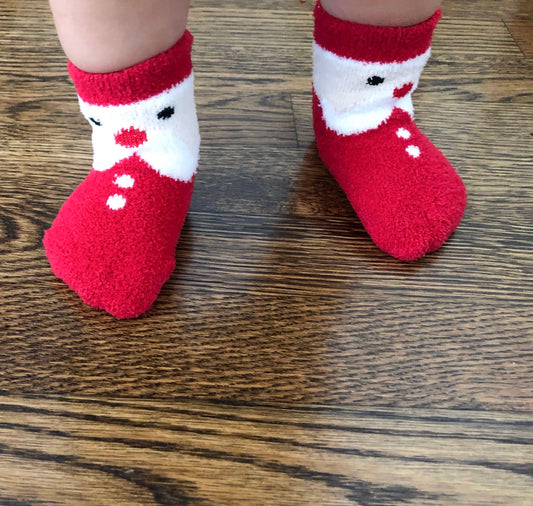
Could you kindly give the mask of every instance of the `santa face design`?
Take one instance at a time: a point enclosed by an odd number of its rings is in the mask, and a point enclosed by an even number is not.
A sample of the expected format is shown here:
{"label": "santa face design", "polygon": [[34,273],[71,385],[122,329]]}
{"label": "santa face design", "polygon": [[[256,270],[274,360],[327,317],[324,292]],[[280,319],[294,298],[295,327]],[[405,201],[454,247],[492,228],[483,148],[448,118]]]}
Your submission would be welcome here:
{"label": "santa face design", "polygon": [[93,168],[97,171],[106,171],[121,161],[135,154],[148,163],[154,170],[162,175],[186,182],[191,180],[197,169],[200,139],[194,101],[193,78],[192,74],[179,84],[145,100],[126,105],[112,106],[101,106],[87,103],[80,99],[80,109],[93,128],[92,136],[94,151]]}
{"label": "santa face design", "polygon": [[430,55],[429,49],[421,55],[403,62],[384,63],[364,62],[338,56],[314,43],[313,48],[314,69],[313,82],[314,90],[320,102],[325,121],[329,128],[343,135],[357,134],[377,127],[389,118],[394,108],[397,107],[406,111],[413,117],[411,94],[417,87],[420,75]]}

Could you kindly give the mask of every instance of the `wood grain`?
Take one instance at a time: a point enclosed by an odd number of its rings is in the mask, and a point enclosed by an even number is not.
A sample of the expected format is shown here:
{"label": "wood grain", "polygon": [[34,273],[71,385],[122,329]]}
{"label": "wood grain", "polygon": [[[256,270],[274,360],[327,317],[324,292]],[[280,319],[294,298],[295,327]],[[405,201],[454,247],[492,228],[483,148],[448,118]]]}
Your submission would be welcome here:
{"label": "wood grain", "polygon": [[533,76],[531,3],[521,0],[445,1],[443,19],[435,33],[432,56],[415,97],[417,123],[459,170],[469,191],[469,205],[460,228],[441,250],[415,263],[400,263],[376,249],[342,193],[317,156],[311,120],[311,75],[312,1],[194,0],[189,27],[195,36],[196,93],[202,138],[201,161],[193,200],[176,255],[177,267],[151,311],[136,320],[120,322],[87,306],[51,273],[41,241],[62,203],[87,174],[91,161],[90,129],[81,116],[46,2],[0,0],[0,444],[0,505],[37,504],[478,504],[529,505],[532,497],[533,285],[532,228]]}
{"label": "wood grain", "polygon": [[203,403],[126,400],[21,398],[0,396],[0,464],[3,470],[0,480],[0,501],[6,505],[12,499],[33,504],[196,504],[334,505],[347,504],[443,504],[526,505],[533,491],[530,445],[533,434],[531,421],[526,415],[424,410],[373,410],[306,407],[245,406]]}
{"label": "wood grain", "polygon": [[533,58],[533,39],[531,36],[531,28],[533,21],[533,4],[527,0],[504,0],[503,7],[502,18],[506,26],[516,43],[527,58]]}
{"label": "wood grain", "polygon": [[[338,186],[323,167],[314,147],[310,111],[310,60],[308,52],[312,22],[308,6],[272,4],[272,10],[234,4],[222,8],[208,1],[195,3],[190,24],[196,36],[195,54],[198,104],[203,137],[202,163],[191,210],[177,253],[178,267],[152,311],[137,321],[118,323],[108,316],[81,305],[76,295],[51,275],[41,244],[43,230],[49,226],[62,202],[85,175],[91,160],[89,129],[80,116],[46,6],[7,2],[1,16],[9,49],[1,59],[2,127],[1,271],[3,296],[1,345],[7,352],[0,376],[0,388],[13,392],[169,396],[314,403],[366,403],[389,406],[531,410],[531,256],[530,170],[532,150],[531,66],[502,21],[487,8],[487,15],[475,18],[466,11],[445,18],[436,33],[433,58],[416,100],[418,122],[459,168],[469,190],[469,207],[460,229],[441,251],[414,264],[401,264],[381,253],[368,238]],[[213,24],[226,44],[213,44]],[[395,356],[402,365],[393,369]]]}
{"label": "wood grain", "polygon": [[[310,42],[312,22],[308,5],[254,9],[247,2],[221,7],[212,2],[196,2],[191,14],[191,28],[196,35],[195,53],[198,105],[203,136],[202,163],[191,210],[177,253],[178,267],[152,311],[137,321],[120,323],[81,304],[76,296],[51,275],[41,244],[42,234],[74,187],[84,178],[91,160],[89,129],[80,116],[46,6],[6,2],[0,18],[6,33],[1,63],[2,193],[1,207],[2,345],[7,352],[0,376],[0,388],[13,392],[167,396],[317,403],[364,403],[391,406],[531,410],[531,256],[530,170],[532,154],[531,60],[526,58],[500,18],[514,12],[508,5],[496,16],[486,3],[486,15],[476,17],[450,1],[450,14],[437,29],[433,58],[416,100],[418,122],[459,168],[469,190],[469,207],[460,229],[441,251],[414,264],[401,264],[381,253],[368,238],[339,188],[323,167],[314,147],[310,111]],[[213,25],[226,44],[213,43]],[[390,369],[397,353],[402,367]]]}

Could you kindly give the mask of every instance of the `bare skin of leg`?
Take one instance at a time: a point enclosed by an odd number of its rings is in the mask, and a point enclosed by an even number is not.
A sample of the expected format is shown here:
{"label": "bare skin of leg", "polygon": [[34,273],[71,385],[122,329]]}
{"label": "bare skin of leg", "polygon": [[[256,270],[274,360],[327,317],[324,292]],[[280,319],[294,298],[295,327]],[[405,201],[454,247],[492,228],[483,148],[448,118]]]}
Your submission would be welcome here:
{"label": "bare skin of leg", "polygon": [[50,0],[50,5],[61,44],[68,58],[78,67],[86,72],[97,73],[106,73],[121,70],[134,65],[166,50],[181,38],[186,28],[190,0]]}
{"label": "bare skin of leg", "polygon": [[349,21],[376,26],[411,26],[419,23],[431,17],[440,6],[443,0],[321,0],[322,7],[330,14],[338,18]]}

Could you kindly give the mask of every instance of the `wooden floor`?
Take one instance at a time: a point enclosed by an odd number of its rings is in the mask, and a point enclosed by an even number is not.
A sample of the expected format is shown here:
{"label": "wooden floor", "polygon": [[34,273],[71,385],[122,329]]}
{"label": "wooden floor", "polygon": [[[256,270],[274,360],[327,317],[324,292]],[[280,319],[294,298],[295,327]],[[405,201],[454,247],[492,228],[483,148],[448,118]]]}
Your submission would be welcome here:
{"label": "wooden floor", "polygon": [[248,1],[196,0],[190,14],[202,139],[201,164],[192,205],[177,252],[177,268],[152,310],[138,320],[120,321],[86,306],[51,273],[41,241],[62,203],[87,174],[91,161],[90,129],[81,116],[45,2],[0,0],[0,505],[53,504],[100,504],[385,505],[410,504],[533,505],[533,318],[532,314],[533,138],[533,13],[529,0],[446,0],[444,18],[435,33],[432,58],[415,96],[418,124],[459,169],[469,191],[469,206],[459,230],[440,251],[410,265],[397,262],[373,246],[345,198],[319,160],[313,138],[310,105],[312,2],[295,0]]}

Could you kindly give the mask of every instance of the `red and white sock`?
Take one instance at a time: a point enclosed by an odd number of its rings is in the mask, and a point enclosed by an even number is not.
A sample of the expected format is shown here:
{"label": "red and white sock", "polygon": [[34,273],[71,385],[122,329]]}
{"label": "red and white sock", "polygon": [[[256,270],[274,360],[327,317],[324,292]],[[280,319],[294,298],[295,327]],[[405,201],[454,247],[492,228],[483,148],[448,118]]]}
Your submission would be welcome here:
{"label": "red and white sock", "polygon": [[343,189],[365,228],[380,249],[401,260],[413,260],[439,248],[457,227],[466,208],[466,191],[460,178],[443,154],[419,131],[414,122],[411,93],[416,89],[420,75],[429,57],[432,33],[440,18],[440,10],[423,23],[409,27],[375,27],[340,20],[327,13],[318,1],[314,10],[315,22],[313,53],[313,115],[317,146],[322,160]]}
{"label": "red and white sock", "polygon": [[87,304],[107,311],[118,318],[135,318],[151,307],[161,288],[174,269],[176,245],[189,207],[198,163],[200,139],[194,99],[194,90],[191,57],[192,35],[188,31],[172,48],[148,60],[122,71],[108,74],[89,74],[69,63],[69,71],[78,92],[81,111],[93,128],[94,163],[91,172],[64,204],[50,229],[45,232],[44,244],[53,272],[76,291]]}

